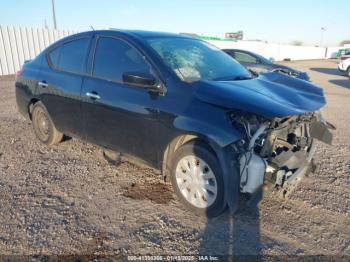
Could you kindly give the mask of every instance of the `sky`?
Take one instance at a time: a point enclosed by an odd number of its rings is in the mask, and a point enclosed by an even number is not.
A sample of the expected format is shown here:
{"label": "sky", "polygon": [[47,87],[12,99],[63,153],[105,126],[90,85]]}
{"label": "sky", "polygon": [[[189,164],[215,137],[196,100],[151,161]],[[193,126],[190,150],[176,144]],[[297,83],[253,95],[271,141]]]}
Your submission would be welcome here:
{"label": "sky", "polygon": [[[167,0],[124,0],[55,0],[56,16],[58,29],[74,30],[81,31],[91,30],[91,25],[96,29],[118,28],[125,29],[135,29],[174,32],[185,32],[201,34],[211,36],[223,36],[225,32],[233,32],[241,30],[244,32],[244,39],[258,39],[274,43],[290,43],[294,41],[301,41],[305,45],[320,45],[322,37],[323,39],[322,45],[333,46],[338,45],[341,40],[350,39],[350,0],[295,0],[291,1],[271,0],[180,0],[173,1]],[[0,25],[9,25],[35,27],[44,27],[46,22],[49,27],[53,27],[51,5],[51,0],[0,0]],[[321,27],[327,29],[322,34]]]}

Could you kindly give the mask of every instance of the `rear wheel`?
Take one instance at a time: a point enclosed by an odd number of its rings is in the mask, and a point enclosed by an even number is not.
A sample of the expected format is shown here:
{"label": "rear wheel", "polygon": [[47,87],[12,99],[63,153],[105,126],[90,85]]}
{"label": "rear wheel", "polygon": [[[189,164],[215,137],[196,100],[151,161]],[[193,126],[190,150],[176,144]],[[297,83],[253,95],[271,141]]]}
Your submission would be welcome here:
{"label": "rear wheel", "polygon": [[52,145],[57,144],[62,141],[63,135],[63,134],[56,129],[53,122],[52,121],[46,108],[43,103],[39,101],[33,106],[32,115],[32,121],[34,132],[37,138],[43,143],[47,145]]}
{"label": "rear wheel", "polygon": [[182,146],[176,151],[172,160],[171,171],[171,180],[174,190],[178,197],[185,205],[190,210],[200,215],[211,217],[220,215],[224,210],[226,206],[224,199],[224,186],[222,173],[220,165],[215,155],[210,148],[204,143],[197,141],[193,142],[190,142]]}
{"label": "rear wheel", "polygon": [[347,76],[350,77],[350,66],[349,66],[346,72],[347,72]]}

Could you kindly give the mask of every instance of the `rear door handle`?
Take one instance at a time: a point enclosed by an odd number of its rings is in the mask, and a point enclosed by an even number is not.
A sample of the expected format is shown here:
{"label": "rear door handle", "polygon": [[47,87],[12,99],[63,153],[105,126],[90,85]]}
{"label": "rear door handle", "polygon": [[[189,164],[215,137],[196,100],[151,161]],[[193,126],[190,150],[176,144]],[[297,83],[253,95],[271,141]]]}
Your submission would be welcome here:
{"label": "rear door handle", "polygon": [[86,95],[87,96],[91,98],[92,99],[96,100],[100,99],[100,96],[99,95],[95,93],[87,92]]}
{"label": "rear door handle", "polygon": [[47,85],[46,81],[41,81],[37,83],[39,84],[38,85],[44,88],[48,87],[48,83]]}

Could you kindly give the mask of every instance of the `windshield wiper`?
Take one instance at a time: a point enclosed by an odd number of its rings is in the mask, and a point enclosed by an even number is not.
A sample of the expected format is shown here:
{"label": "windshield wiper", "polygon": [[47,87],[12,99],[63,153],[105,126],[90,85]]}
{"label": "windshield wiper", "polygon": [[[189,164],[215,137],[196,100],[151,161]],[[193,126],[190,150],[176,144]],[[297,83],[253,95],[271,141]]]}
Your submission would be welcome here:
{"label": "windshield wiper", "polygon": [[251,69],[249,69],[249,71],[252,75],[253,77],[251,78],[255,78],[259,76],[259,73]]}

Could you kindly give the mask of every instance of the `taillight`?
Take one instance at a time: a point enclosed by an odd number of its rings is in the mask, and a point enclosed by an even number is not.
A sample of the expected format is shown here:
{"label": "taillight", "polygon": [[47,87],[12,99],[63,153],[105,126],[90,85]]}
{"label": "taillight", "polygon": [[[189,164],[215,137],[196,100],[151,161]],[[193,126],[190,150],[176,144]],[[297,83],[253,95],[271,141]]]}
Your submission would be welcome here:
{"label": "taillight", "polygon": [[350,57],[346,56],[342,56],[341,59],[341,60],[345,60],[349,58],[350,58]]}
{"label": "taillight", "polygon": [[17,79],[19,77],[23,74],[23,69],[21,67],[21,69],[17,71],[15,75]]}

